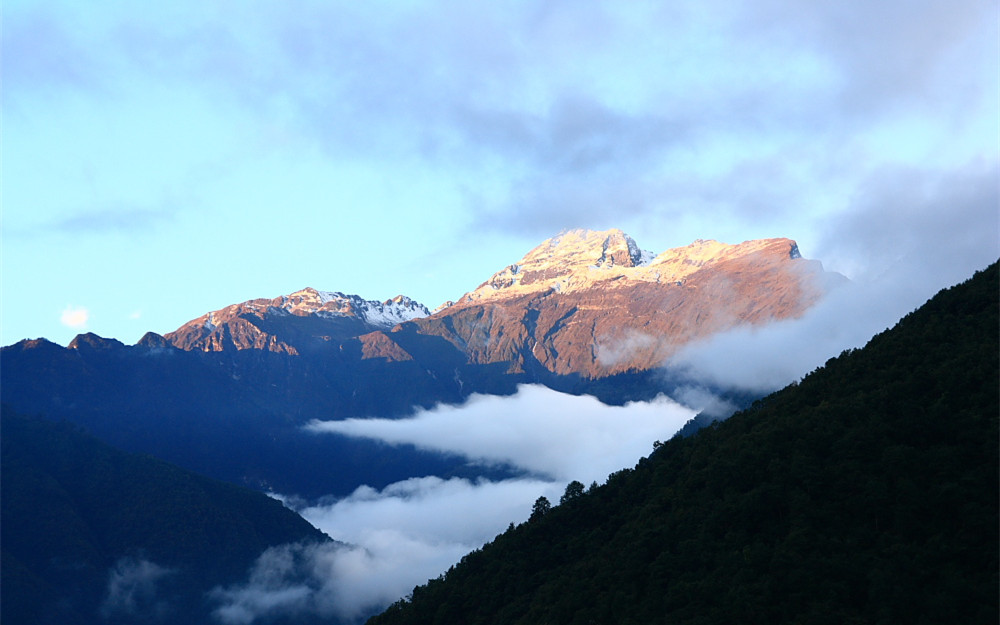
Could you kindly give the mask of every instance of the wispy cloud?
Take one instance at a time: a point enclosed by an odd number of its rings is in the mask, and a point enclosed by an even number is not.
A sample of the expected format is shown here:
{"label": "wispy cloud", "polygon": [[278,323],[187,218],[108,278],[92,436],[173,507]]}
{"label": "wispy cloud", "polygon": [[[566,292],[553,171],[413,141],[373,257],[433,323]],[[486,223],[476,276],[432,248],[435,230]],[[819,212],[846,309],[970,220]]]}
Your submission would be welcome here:
{"label": "wispy cloud", "polygon": [[147,209],[107,209],[81,212],[48,224],[42,225],[39,230],[46,231],[73,234],[116,232],[133,233],[150,230],[174,218],[173,213],[165,210]]}
{"label": "wispy cloud", "polygon": [[321,612],[322,606],[316,604],[316,586],[332,579],[323,563],[327,556],[335,556],[342,545],[290,544],[268,549],[258,558],[250,572],[247,584],[228,588],[215,588],[209,596],[221,604],[213,612],[213,616],[220,622],[233,625],[244,625],[274,615],[295,615],[304,612]]}
{"label": "wispy cloud", "polygon": [[972,270],[982,268],[1000,254],[1000,166],[988,158],[977,158],[957,168],[942,171],[918,167],[885,167],[865,179],[846,208],[826,219],[825,237],[820,240],[816,253],[832,266],[842,265],[845,271],[862,281],[889,279],[910,284],[913,290],[927,295],[970,276]]}
{"label": "wispy cloud", "polygon": [[[665,364],[675,372],[685,372],[693,380],[763,392],[774,390],[796,380],[847,348],[861,347],[875,334],[891,326],[940,290],[971,277],[973,269],[981,269],[1000,258],[1000,171],[985,162],[976,162],[959,171],[944,175],[909,169],[891,171],[874,178],[849,211],[831,219],[831,234],[821,243],[832,263],[843,262],[845,270],[856,275],[854,281],[839,286],[799,319],[787,320],[756,328],[738,328],[685,347]],[[846,259],[864,259],[860,265],[851,265]]]}
{"label": "wispy cloud", "polygon": [[67,86],[77,89],[96,89],[100,83],[98,63],[86,46],[81,43],[60,17],[39,7],[22,13],[13,10],[4,28],[4,43],[3,68],[6,87],[4,97],[5,105],[9,100],[9,91],[25,88],[46,90]]}
{"label": "wispy cloud", "polygon": [[90,317],[90,313],[88,309],[84,307],[74,306],[70,305],[63,309],[60,315],[60,323],[65,326],[71,328],[83,328],[87,326]]}
{"label": "wispy cloud", "polygon": [[224,624],[242,625],[274,615],[320,614],[348,621],[359,620],[408,593],[414,586],[439,575],[467,553],[490,540],[512,522],[526,520],[533,500],[541,495],[556,496],[558,486],[550,482],[526,479],[497,482],[424,477],[393,484],[380,491],[365,487],[334,503],[303,508],[298,511],[316,527],[350,544],[286,545],[269,550],[258,559],[245,584],[216,590],[211,595],[219,605],[213,614]]}
{"label": "wispy cloud", "polygon": [[[83,68],[115,67],[154,76],[168,84],[192,84],[210,91],[223,103],[257,111],[321,142],[330,154],[418,154],[443,164],[504,163],[506,194],[468,207],[480,225],[535,230],[540,237],[575,223],[601,221],[610,205],[619,212],[676,218],[672,205],[689,210],[716,197],[715,208],[732,212],[742,224],[763,218],[777,221],[819,188],[829,188],[828,166],[845,165],[852,182],[886,162],[872,143],[891,112],[916,124],[924,117],[992,102],[990,75],[989,3],[967,0],[942,8],[930,2],[879,4],[819,2],[801,6],[782,0],[759,3],[709,3],[690,8],[602,3],[584,6],[567,3],[470,8],[447,2],[375,12],[348,6],[307,3],[294,12],[269,9],[233,15],[212,9],[191,12],[192,27],[181,32],[127,10],[99,47],[70,35],[54,16],[41,13],[12,17],[15,32],[42,33],[60,43],[58,50],[95,49],[91,55],[72,55]],[[34,57],[25,54],[10,61],[16,69]]]}
{"label": "wispy cloud", "polygon": [[170,605],[157,593],[160,581],[176,572],[146,559],[127,557],[119,560],[110,571],[105,597],[100,608],[102,617],[115,621],[122,619],[129,621],[140,617],[143,622],[165,622],[170,612]]}

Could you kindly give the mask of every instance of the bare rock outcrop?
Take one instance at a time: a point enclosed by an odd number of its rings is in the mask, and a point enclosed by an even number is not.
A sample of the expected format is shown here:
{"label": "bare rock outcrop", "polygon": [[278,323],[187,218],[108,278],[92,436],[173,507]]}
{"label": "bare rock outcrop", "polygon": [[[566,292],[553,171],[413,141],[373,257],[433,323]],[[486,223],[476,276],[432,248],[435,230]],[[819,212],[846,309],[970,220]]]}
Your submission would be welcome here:
{"label": "bare rock outcrop", "polygon": [[427,318],[412,321],[420,333],[441,336],[463,350],[473,363],[509,362],[512,372],[539,365],[554,373],[597,377],[659,366],[682,345],[740,325],[757,325],[799,316],[820,298],[827,281],[820,262],[802,259],[795,241],[783,238],[756,240],[733,245],[703,240],[656,255],[641,250],[630,237],[618,229],[601,232],[575,230],[549,239],[448,307]]}

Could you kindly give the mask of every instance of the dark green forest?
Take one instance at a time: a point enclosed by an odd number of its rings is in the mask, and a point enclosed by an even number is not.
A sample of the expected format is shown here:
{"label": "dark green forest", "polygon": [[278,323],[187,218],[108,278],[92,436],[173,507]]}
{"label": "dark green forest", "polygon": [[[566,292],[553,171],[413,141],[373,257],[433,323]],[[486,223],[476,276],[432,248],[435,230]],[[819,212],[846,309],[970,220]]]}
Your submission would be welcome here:
{"label": "dark green forest", "polygon": [[658,444],[649,457],[555,506],[536,505],[532,519],[508,531],[370,621],[368,625],[417,624],[615,624],[816,623],[843,624],[998,623],[998,414],[1000,407],[998,272],[996,263],[964,283],[942,292],[861,349],[844,352],[801,380],[693,436]]}
{"label": "dark green forest", "polygon": [[298,541],[329,541],[325,536],[279,502],[260,493],[206,478],[148,456],[121,452],[80,431],[78,426],[19,415],[5,409],[2,416],[2,476],[0,506],[0,543],[2,547],[2,622],[6,625],[115,623],[210,622],[206,592],[215,586],[241,581],[252,563],[269,546]]}

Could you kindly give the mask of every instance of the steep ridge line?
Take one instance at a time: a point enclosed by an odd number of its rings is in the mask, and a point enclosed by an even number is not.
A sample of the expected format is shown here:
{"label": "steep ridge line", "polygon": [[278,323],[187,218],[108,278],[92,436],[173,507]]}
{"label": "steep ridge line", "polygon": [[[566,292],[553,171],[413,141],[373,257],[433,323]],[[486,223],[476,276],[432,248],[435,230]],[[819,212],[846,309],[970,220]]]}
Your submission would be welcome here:
{"label": "steep ridge line", "polygon": [[370,621],[367,625],[406,625],[412,623],[463,623],[467,625],[553,623],[762,623],[997,623],[998,613],[998,428],[1000,401],[998,265],[994,264],[962,284],[943,291],[861,349],[847,351],[795,383],[695,436],[653,444],[653,452],[634,467],[610,474],[605,484],[566,491],[564,502],[505,532]]}
{"label": "steep ridge line", "polygon": [[[263,350],[297,356],[312,352],[339,359],[345,345],[362,340],[364,357],[407,360],[417,357],[401,345],[391,346],[396,332],[405,327],[416,333],[443,338],[463,354],[470,365],[501,363],[513,374],[538,366],[548,373],[593,378],[657,368],[681,345],[739,325],[758,325],[801,315],[843,277],[823,270],[820,262],[803,259],[794,240],[782,238],[755,240],[733,245],[705,239],[657,254],[642,250],[632,238],[618,229],[605,231],[570,230],[548,239],[459,299],[431,315],[426,307],[402,295],[380,303],[352,295],[308,288],[276,298],[251,300],[202,315],[163,337],[166,343],[187,351]],[[383,337],[357,338],[382,331]]]}
{"label": "steep ridge line", "polygon": [[795,242],[784,238],[749,241],[735,245],[703,240],[656,255],[641,250],[629,236],[619,230],[601,231],[573,230],[549,239],[527,253],[519,262],[506,267],[454,303],[428,317],[405,322],[419,333],[441,336],[466,353],[471,363],[509,362],[511,371],[525,371],[527,352],[549,372],[597,378],[624,372],[658,368],[683,344],[741,325],[757,325],[800,316],[831,288],[847,279],[823,270],[821,263],[803,259]]}

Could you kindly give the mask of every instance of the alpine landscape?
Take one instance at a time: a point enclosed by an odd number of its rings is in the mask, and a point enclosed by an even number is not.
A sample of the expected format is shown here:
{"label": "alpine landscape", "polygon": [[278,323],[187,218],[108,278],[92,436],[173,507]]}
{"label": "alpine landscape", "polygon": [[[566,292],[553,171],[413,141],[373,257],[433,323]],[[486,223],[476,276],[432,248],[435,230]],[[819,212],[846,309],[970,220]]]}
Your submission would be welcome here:
{"label": "alpine landscape", "polygon": [[91,3],[14,0],[3,8],[0,189],[0,620],[5,625],[231,625],[994,624],[1000,617],[1000,192],[997,7],[988,2],[634,2],[469,4],[442,0],[380,3]]}
{"label": "alpine landscape", "polygon": [[[436,313],[402,295],[383,302],[309,288],[276,298],[252,300],[207,313],[163,336],[148,333],[133,346],[91,334],[79,335],[64,348],[44,340],[25,340],[3,349],[4,427],[4,610],[13,620],[44,622],[114,622],[131,619],[242,622],[353,622],[391,597],[338,598],[338,562],[365,547],[319,532],[263,493],[278,497],[323,528],[324,502],[425,479],[483,485],[538,480],[539,502],[563,476],[516,461],[498,463],[419,439],[387,447],[370,426],[414,421],[417,412],[432,416],[445,405],[473,404],[486,396],[543,393],[590,395],[613,407],[659,398],[663,418],[649,434],[665,440],[682,430],[684,437],[760,397],[749,392],[695,379],[671,358],[688,345],[730,330],[796,319],[846,279],[801,256],[794,241],[776,238],[731,245],[702,240],[657,254],[644,251],[624,231],[572,231],[554,236]],[[583,512],[583,501],[603,501],[625,478],[596,457],[587,459],[612,475],[604,486],[575,491],[564,515],[580,507],[580,524],[609,514]],[[532,594],[510,596],[523,610],[468,598],[488,623],[507,611],[535,623]],[[591,613],[617,613],[608,603],[589,604],[578,597],[569,611],[559,602],[544,601],[567,622]],[[698,414],[662,398],[692,393],[714,400]],[[679,441],[657,451],[657,459],[686,450]],[[990,349],[975,384],[988,386]],[[259,573],[277,553],[288,559],[274,571]],[[969,301],[976,319],[997,307]],[[254,588],[255,578],[265,574],[280,587]],[[518,536],[543,523],[537,509]],[[632,451],[625,440],[612,436],[604,443]],[[443,622],[473,622],[468,615],[439,618]],[[415,623],[433,621],[423,606]],[[691,440],[708,446],[708,435]],[[324,565],[331,580],[319,579]]]}

